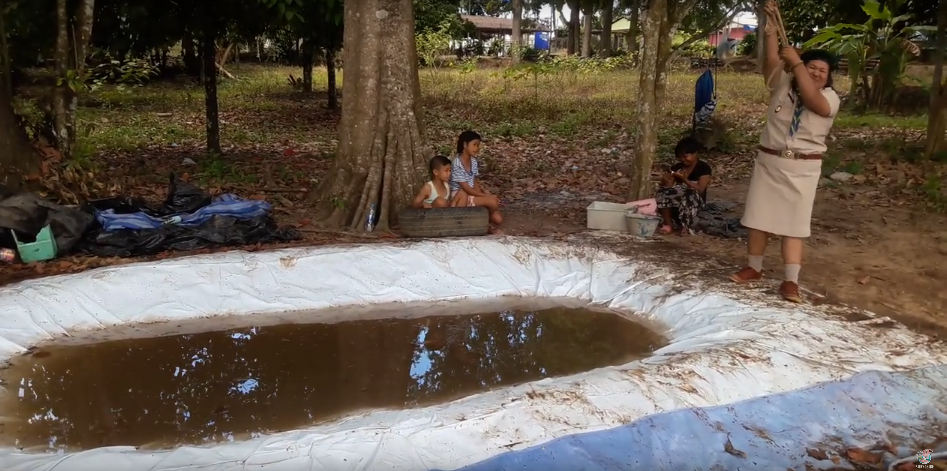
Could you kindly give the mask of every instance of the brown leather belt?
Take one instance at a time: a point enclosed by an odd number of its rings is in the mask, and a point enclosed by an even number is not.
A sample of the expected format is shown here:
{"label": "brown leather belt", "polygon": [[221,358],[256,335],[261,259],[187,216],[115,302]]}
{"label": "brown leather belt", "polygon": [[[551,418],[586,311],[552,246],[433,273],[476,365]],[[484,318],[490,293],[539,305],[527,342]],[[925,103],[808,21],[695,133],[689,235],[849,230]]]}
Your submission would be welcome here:
{"label": "brown leather belt", "polygon": [[759,145],[758,149],[764,153],[782,158],[797,160],[820,160],[824,157],[818,153],[814,154],[803,154],[789,150],[780,151],[764,147]]}

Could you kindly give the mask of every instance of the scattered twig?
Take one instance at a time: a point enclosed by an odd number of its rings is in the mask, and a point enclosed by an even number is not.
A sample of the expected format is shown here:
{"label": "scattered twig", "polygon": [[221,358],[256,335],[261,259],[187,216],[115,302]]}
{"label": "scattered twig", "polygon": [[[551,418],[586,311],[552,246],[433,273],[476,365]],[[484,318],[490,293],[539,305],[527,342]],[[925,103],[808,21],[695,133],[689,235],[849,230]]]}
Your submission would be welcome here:
{"label": "scattered twig", "polygon": [[892,310],[892,311],[899,312],[899,310],[893,306],[887,303],[879,301],[874,301],[877,302],[879,304]]}
{"label": "scattered twig", "polygon": [[728,432],[726,442],[724,446],[724,451],[732,455],[743,458],[747,457],[746,453],[742,451],[735,448],[732,443],[730,439],[730,435]]}

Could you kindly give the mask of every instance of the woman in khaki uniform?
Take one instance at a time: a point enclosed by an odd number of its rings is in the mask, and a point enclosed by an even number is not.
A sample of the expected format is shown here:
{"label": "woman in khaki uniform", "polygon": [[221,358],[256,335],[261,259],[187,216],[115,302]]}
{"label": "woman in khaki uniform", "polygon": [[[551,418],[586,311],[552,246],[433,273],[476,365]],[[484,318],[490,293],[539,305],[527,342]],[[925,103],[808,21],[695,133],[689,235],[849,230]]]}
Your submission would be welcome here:
{"label": "woman in khaki uniform", "polygon": [[793,47],[779,49],[777,35],[768,26],[777,24],[775,1],[769,0],[766,5],[767,27],[765,33],[766,61],[763,72],[771,91],[766,125],[762,135],[741,223],[748,229],[748,265],[730,277],[735,282],[744,283],[761,280],[763,257],[769,234],[780,236],[785,278],[778,292],[785,300],[802,303],[798,285],[805,237],[809,237],[812,211],[817,186],[821,175],[822,155],[826,150],[825,141],[840,105],[839,97],[832,87],[831,73],[835,66],[834,57],[826,51],[810,50],[799,56]]}

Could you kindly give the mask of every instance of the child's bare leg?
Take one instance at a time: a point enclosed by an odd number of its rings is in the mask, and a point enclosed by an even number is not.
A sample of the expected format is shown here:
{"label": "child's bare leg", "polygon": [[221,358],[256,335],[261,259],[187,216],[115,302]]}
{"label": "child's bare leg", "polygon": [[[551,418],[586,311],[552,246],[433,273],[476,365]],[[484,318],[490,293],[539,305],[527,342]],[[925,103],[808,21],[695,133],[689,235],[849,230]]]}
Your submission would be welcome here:
{"label": "child's bare leg", "polygon": [[663,208],[659,210],[663,220],[663,226],[657,231],[661,234],[665,235],[670,234],[673,230],[673,221],[671,212],[670,208]]}
{"label": "child's bare leg", "polygon": [[446,200],[448,199],[442,198],[436,198],[432,203],[432,208],[446,208],[451,206],[451,203]]}
{"label": "child's bare leg", "polygon": [[467,194],[462,190],[458,190],[455,194],[451,201],[451,207],[465,207],[467,204]]}
{"label": "child's bare leg", "polygon": [[499,199],[495,196],[491,195],[489,196],[477,196],[473,198],[475,206],[487,208],[490,213],[490,222],[495,225],[501,224],[503,220],[499,210]]}
{"label": "child's bare leg", "polygon": [[502,224],[503,220],[502,216],[499,211],[494,211],[490,213],[490,222],[494,224],[494,225],[498,225]]}

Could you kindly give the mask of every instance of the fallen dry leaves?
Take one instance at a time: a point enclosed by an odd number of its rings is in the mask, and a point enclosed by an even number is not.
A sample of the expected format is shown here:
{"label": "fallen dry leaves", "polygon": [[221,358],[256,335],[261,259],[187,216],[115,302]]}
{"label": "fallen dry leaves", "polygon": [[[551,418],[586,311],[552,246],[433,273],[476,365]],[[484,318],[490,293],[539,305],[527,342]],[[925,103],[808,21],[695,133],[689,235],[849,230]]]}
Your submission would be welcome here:
{"label": "fallen dry leaves", "polygon": [[850,448],[846,451],[846,455],[850,461],[856,464],[869,464],[873,465],[881,462],[883,458],[883,452],[870,451],[858,448]]}
{"label": "fallen dry leaves", "polygon": [[[90,169],[70,169],[66,174],[59,154],[44,146],[44,175],[69,201],[121,193],[157,201],[165,197],[167,173],[178,173],[215,196],[227,192],[272,203],[279,222],[303,228],[307,244],[383,240],[389,236],[367,239],[342,232],[315,230],[305,193],[324,178],[332,163],[339,113],[325,109],[325,94],[305,95],[285,89],[285,81],[271,82],[274,67],[240,70],[241,81],[220,93],[224,156],[208,156],[203,149],[203,104],[189,97],[202,91],[189,81],[186,95],[161,95],[165,89],[145,87],[134,94],[154,94],[152,103],[130,95],[129,107],[112,93],[108,107],[95,106],[95,130],[89,138],[109,144],[106,138],[132,128],[144,137],[138,150],[108,146],[97,150]],[[459,132],[470,127],[484,135],[482,158],[484,184],[503,198],[507,233],[556,237],[585,227],[585,208],[593,201],[626,202],[634,151],[634,80],[623,73],[558,78],[545,76],[538,97],[532,83],[505,80],[492,71],[476,71],[461,81],[454,75],[423,81],[427,142],[449,153]],[[856,161],[861,171],[839,190],[842,199],[854,188],[877,209],[919,202],[927,176],[940,169],[899,159],[903,146],[880,151],[876,148],[851,149],[845,142],[874,142],[896,138],[911,143],[917,132],[878,128],[877,122],[862,129],[836,129],[831,154],[840,166]],[[763,121],[765,90],[757,75],[720,74],[718,87],[724,99],[717,116],[728,132],[718,141],[723,151],[704,156],[714,167],[715,186],[746,178],[752,169],[755,143]],[[675,72],[670,79],[667,103],[660,116],[661,142],[657,165],[673,162],[669,147],[688,130],[695,72]],[[76,271],[111,262],[70,260],[71,265],[48,264],[25,267],[0,267],[0,272],[30,272],[34,275]],[[522,99],[538,106],[527,112]]]}

